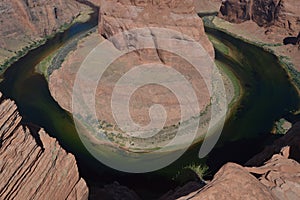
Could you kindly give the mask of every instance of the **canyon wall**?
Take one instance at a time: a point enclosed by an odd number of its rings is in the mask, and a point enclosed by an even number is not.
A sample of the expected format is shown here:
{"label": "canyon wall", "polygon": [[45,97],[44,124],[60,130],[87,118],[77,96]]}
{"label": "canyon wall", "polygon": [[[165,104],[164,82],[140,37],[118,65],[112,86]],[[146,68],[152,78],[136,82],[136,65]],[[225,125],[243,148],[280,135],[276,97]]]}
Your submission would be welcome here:
{"label": "canyon wall", "polygon": [[222,1],[222,5],[220,11],[220,16],[229,21],[236,23],[240,23],[245,21],[252,20],[260,26],[266,27],[275,26],[285,29],[288,32],[292,34],[298,33],[300,30],[300,18],[299,14],[300,6],[300,1],[296,0],[242,0],[226,0]]}
{"label": "canyon wall", "polygon": [[15,55],[24,48],[43,38],[56,32],[63,26],[69,23],[84,10],[88,9],[88,7],[73,0],[2,0],[0,3],[0,63],[9,58]]}
{"label": "canyon wall", "polygon": [[222,2],[222,0],[195,0],[195,11],[199,14],[215,14],[219,12]]}
{"label": "canyon wall", "polygon": [[84,180],[80,178],[74,156],[62,149],[56,140],[48,135],[42,130],[34,130],[26,126],[23,126],[21,122],[22,118],[20,115],[14,102],[3,98],[0,92],[0,181],[0,199],[55,199],[59,200],[68,199],[73,199],[83,200],[88,199],[88,189]]}

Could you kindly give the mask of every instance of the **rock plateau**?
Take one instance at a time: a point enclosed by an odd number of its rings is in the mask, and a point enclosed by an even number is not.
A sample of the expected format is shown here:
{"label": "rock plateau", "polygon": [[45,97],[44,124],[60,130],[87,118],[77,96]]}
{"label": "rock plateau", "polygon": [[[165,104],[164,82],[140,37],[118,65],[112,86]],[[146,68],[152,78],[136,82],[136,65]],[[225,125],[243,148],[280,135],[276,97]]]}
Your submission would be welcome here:
{"label": "rock plateau", "polygon": [[[190,0],[180,1],[176,0],[164,1],[149,1],[110,0],[101,2],[100,12],[99,31],[100,35],[112,42],[116,49],[120,49],[120,41],[110,39],[117,34],[126,31],[131,31],[137,28],[144,28],[146,37],[150,38],[154,45],[159,41],[163,45],[165,41],[163,35],[152,32],[153,27],[176,31],[176,35],[170,31],[167,38],[173,38],[179,42],[187,39],[188,37],[202,45],[208,55],[203,60],[214,59],[214,50],[212,45],[205,33],[203,23],[195,11],[194,1]],[[106,71],[99,82],[96,94],[96,109],[99,120],[104,121],[110,126],[116,124],[112,114],[111,103],[112,92],[117,81],[127,72],[136,66],[152,63],[171,66],[186,77],[192,85],[198,98],[201,112],[210,104],[210,99],[207,87],[201,75],[186,61],[180,57],[159,49],[144,49],[142,50],[135,50],[117,59]],[[150,123],[149,113],[148,111],[152,104],[162,104],[166,110],[167,118],[165,125],[167,127],[178,124],[181,118],[179,104],[175,95],[169,90],[163,87],[152,84],[138,89],[132,96],[130,100],[130,111],[133,121],[144,126]],[[94,36],[94,42],[86,40],[78,45],[78,49],[83,52],[76,51],[72,52],[63,64],[61,68],[53,72],[49,80],[50,90],[53,96],[60,105],[67,110],[71,112],[71,96],[76,73],[85,57],[88,53],[87,49],[91,49],[97,45],[101,39]],[[135,37],[129,39],[125,37],[120,39],[125,42],[125,48],[136,48],[139,42]],[[180,86],[179,82],[174,81],[174,85]],[[203,67],[208,63],[203,62]],[[164,80],[169,80],[167,76]],[[82,84],[88,84],[83,81]],[[85,118],[89,116],[82,116]]]}

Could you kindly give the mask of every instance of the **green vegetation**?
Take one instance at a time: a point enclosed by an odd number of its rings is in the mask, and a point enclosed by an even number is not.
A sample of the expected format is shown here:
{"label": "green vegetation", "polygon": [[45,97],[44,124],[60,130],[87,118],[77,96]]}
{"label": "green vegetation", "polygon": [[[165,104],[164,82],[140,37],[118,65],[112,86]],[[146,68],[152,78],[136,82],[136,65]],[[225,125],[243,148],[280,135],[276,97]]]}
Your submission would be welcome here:
{"label": "green vegetation", "polygon": [[275,122],[274,131],[273,129],[274,134],[278,134],[282,135],[286,134],[289,129],[290,129],[292,125],[287,121],[284,119],[280,119],[279,121]]}
{"label": "green vegetation", "polygon": [[208,173],[209,167],[205,164],[198,164],[192,163],[194,164],[190,164],[184,167],[179,171],[176,174],[172,179],[177,182],[181,185],[183,185],[191,181],[199,181],[199,179],[202,181],[204,181],[204,176],[208,175]]}
{"label": "green vegetation", "polygon": [[206,165],[201,165],[191,164],[183,168],[185,169],[189,169],[196,173],[198,177],[202,180],[204,176],[208,174],[208,169],[210,168]]}
{"label": "green vegetation", "polygon": [[206,16],[202,18],[202,19],[204,23],[205,27],[207,27],[221,31],[235,38],[243,41],[247,43],[255,45],[263,48],[271,53],[273,53],[273,51],[268,47],[274,47],[281,46],[284,44],[278,43],[265,43],[257,41],[250,40],[242,36],[241,36],[229,31],[225,28],[220,27],[214,23],[215,16]]}
{"label": "green vegetation", "polygon": [[242,87],[240,82],[234,73],[230,70],[228,66],[227,66],[223,63],[219,61],[215,61],[218,68],[224,72],[229,79],[233,87],[233,89],[234,95],[228,106],[229,109],[233,108],[233,107],[239,100],[242,95]]}
{"label": "green vegetation", "polygon": [[212,35],[208,35],[209,40],[213,43],[214,48],[218,49],[218,50],[226,55],[229,55],[230,51],[230,50],[225,44],[221,42],[213,36]]}
{"label": "green vegetation", "polygon": [[43,74],[48,81],[49,76],[48,78],[47,68],[48,70],[48,68],[51,64],[54,57],[56,53],[55,52],[51,54],[44,59],[36,66],[36,71],[37,69],[38,73]]}
{"label": "green vegetation", "polygon": [[286,70],[289,75],[291,79],[298,91],[299,94],[300,92],[300,73],[296,70],[294,65],[291,61],[287,56],[279,56],[279,61],[281,66],[283,66],[285,70]]}
{"label": "green vegetation", "polygon": [[[230,69],[230,67],[223,63],[217,60],[215,60],[216,65],[218,68],[218,69],[222,71],[229,80],[232,85],[234,91],[232,92],[234,93],[232,98],[229,104],[229,109],[231,109],[240,98],[242,94],[242,87],[240,82],[233,72]],[[212,35],[208,34],[209,39],[213,44],[214,48],[218,50],[220,52],[225,55],[232,56],[231,53],[230,48],[223,43]]]}
{"label": "green vegetation", "polygon": [[13,63],[17,61],[28,53],[29,51],[34,49],[44,44],[47,40],[45,39],[40,39],[42,40],[34,41],[30,44],[29,45],[22,48],[21,50],[14,52],[15,54],[15,56],[13,56],[5,61],[0,67],[0,74],[3,74],[7,68],[11,66]]}
{"label": "green vegetation", "polygon": [[[58,30],[58,31],[51,34],[47,35],[41,39],[36,41],[34,41],[28,45],[22,48],[22,49],[15,52],[14,51],[15,55],[9,58],[1,65],[0,66],[0,74],[3,74],[6,70],[8,68],[14,63],[24,56],[30,51],[37,48],[42,45],[46,43],[49,39],[53,38],[58,32],[63,32],[67,30],[69,28],[76,23],[80,23],[88,21],[90,18],[90,14],[94,11],[91,9],[87,10],[89,11],[82,12],[77,16],[73,19],[71,23],[64,23]],[[49,61],[50,58],[47,57],[45,62],[41,64],[44,66],[40,66],[43,71],[40,71],[44,74],[45,74],[46,62]]]}

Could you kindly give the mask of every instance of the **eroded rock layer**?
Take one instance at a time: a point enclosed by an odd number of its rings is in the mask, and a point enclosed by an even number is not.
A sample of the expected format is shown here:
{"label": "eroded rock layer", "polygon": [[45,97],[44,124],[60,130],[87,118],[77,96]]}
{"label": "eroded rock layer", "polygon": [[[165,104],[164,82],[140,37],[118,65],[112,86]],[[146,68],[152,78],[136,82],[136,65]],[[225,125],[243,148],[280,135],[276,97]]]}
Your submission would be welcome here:
{"label": "eroded rock layer", "polygon": [[0,92],[0,199],[56,199],[60,200],[67,199],[88,199],[88,189],[84,180],[80,178],[74,156],[62,149],[56,140],[45,133],[42,129],[35,135],[29,128],[21,124],[21,117],[14,102],[10,100],[4,100]]}
{"label": "eroded rock layer", "polygon": [[20,51],[27,46],[40,39],[56,32],[64,25],[70,23],[79,13],[88,8],[84,5],[79,3],[74,0],[5,0],[0,1],[0,59],[4,60],[16,54],[16,52]]}
{"label": "eroded rock layer", "polygon": [[296,0],[242,0],[226,0],[222,2],[221,10],[221,14],[227,21],[238,23],[243,22],[248,20],[252,20],[260,26],[268,27],[274,25],[278,27],[283,28],[288,31],[294,33],[300,32],[300,18],[299,14],[300,6],[300,1]]}
{"label": "eroded rock layer", "polygon": [[101,34],[107,38],[111,37],[117,33],[136,28],[140,28],[155,27],[172,29],[188,36],[201,43],[213,58],[214,56],[214,50],[212,45],[205,34],[202,20],[197,15],[195,9],[194,0],[167,0],[161,1],[145,0],[147,1],[135,0],[132,1],[128,0],[106,0],[108,1],[101,1],[99,30]]}

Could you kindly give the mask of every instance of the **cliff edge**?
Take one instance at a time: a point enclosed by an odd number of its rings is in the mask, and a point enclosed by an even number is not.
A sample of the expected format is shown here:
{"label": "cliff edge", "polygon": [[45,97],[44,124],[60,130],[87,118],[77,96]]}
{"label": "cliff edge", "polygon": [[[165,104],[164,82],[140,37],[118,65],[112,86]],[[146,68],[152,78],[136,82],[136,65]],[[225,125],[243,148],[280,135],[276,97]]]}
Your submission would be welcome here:
{"label": "cliff edge", "polygon": [[88,189],[84,180],[80,178],[76,163],[74,156],[66,152],[58,143],[55,139],[50,137],[43,129],[35,133],[25,126],[21,124],[22,117],[20,115],[14,102],[3,98],[0,92],[0,199],[55,199],[59,200],[68,199],[79,199],[81,200],[88,199]]}

